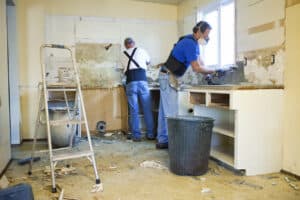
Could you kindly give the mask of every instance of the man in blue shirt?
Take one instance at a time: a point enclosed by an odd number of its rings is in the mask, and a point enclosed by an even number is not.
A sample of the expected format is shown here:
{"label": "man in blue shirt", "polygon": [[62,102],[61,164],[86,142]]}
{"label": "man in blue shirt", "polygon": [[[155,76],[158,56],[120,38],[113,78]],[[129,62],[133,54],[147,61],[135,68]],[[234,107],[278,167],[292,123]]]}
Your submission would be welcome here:
{"label": "man in blue shirt", "polygon": [[208,23],[204,21],[198,22],[193,29],[193,34],[181,37],[171,52],[169,57],[164,65],[161,67],[159,75],[160,91],[160,100],[158,121],[157,140],[156,149],[164,149],[168,148],[168,132],[167,121],[166,116],[176,116],[178,113],[178,106],[176,82],[176,78],[183,76],[189,66],[191,66],[194,72],[197,73],[208,74],[215,73],[215,70],[206,69],[203,62],[200,57],[199,43],[203,44],[208,42],[210,33],[211,27]]}

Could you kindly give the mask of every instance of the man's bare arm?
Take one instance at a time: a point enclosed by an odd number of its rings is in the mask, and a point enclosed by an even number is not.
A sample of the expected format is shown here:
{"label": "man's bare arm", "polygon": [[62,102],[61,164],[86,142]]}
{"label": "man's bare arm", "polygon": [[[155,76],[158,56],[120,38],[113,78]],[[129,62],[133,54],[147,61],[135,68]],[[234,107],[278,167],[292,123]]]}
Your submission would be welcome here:
{"label": "man's bare arm", "polygon": [[206,74],[210,74],[215,72],[215,70],[207,69],[206,69],[202,60],[200,59],[198,60],[192,61],[191,64],[193,71],[199,73]]}

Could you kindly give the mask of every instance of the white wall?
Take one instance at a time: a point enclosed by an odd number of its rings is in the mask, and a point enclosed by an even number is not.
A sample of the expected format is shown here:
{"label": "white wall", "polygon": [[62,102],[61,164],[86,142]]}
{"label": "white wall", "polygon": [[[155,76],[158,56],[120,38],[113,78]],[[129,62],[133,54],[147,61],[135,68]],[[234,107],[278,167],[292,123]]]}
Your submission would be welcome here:
{"label": "white wall", "polygon": [[286,41],[287,63],[285,73],[285,84],[284,121],[284,126],[283,165],[283,169],[291,172],[300,176],[300,102],[300,88],[299,90],[300,82],[299,76],[300,72],[299,62],[300,54],[299,48],[300,46],[300,38],[299,40],[300,30],[299,22],[300,16],[300,3],[291,7],[287,8],[286,13]]}
{"label": "white wall", "polygon": [[0,0],[0,57],[0,72],[1,70],[0,77],[0,155],[1,153],[0,160],[0,174],[9,161],[11,157],[10,140],[10,135],[9,112],[9,103],[8,80],[8,76],[7,53],[7,42],[6,11],[6,0]]}
{"label": "white wall", "polygon": [[[154,65],[165,61],[173,44],[177,39],[177,23],[173,20],[159,20],[137,19],[122,18],[100,17],[62,16],[51,15],[46,17],[46,22],[45,26],[46,30],[46,37],[45,39],[47,43],[55,43],[73,45],[76,43],[107,43],[120,44],[123,50],[123,42],[126,37],[131,36],[135,41],[137,46],[146,49],[151,57],[151,63]],[[58,52],[56,56],[61,56],[61,51]]]}

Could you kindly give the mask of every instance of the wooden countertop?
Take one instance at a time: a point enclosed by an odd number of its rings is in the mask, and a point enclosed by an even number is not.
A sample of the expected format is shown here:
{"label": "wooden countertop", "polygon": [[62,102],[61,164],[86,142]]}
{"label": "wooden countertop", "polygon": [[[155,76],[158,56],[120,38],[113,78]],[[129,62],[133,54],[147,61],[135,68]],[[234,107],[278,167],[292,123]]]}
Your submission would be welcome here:
{"label": "wooden countertop", "polygon": [[227,84],[225,85],[208,85],[190,86],[184,86],[183,85],[182,90],[247,90],[264,89],[284,89],[284,86],[282,85],[263,85],[251,84],[247,84],[235,85]]}

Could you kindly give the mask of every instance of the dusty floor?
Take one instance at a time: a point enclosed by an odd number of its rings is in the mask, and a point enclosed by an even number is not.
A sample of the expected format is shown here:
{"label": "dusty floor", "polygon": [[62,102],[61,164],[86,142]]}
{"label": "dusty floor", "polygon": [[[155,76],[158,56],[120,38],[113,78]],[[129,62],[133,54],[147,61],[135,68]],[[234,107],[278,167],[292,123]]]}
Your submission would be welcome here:
{"label": "dusty floor", "polygon": [[[104,184],[104,192],[90,193],[94,182],[93,170],[89,161],[85,158],[73,160],[72,165],[77,170],[72,173],[65,175],[61,174],[57,176],[57,183],[59,187],[64,189],[64,194],[68,199],[95,200],[190,200],[258,200],[262,199],[283,200],[300,200],[300,190],[296,190],[290,186],[287,181],[299,187],[300,181],[288,175],[279,173],[260,176],[249,177],[236,175],[232,172],[218,165],[212,160],[209,164],[209,170],[205,175],[193,177],[189,176],[178,176],[171,173],[168,169],[146,168],[139,166],[143,161],[148,160],[158,161],[164,166],[168,167],[168,152],[165,150],[155,150],[155,142],[145,141],[137,143],[126,140],[125,136],[116,134],[111,137],[92,138],[96,154],[97,164],[101,179]],[[27,176],[28,165],[23,166],[17,165],[17,159],[27,158],[30,155],[31,143],[25,143],[20,146],[13,148],[13,156],[15,159],[11,164],[5,174],[10,181],[12,185],[21,182],[26,182],[32,184],[35,199],[39,200],[50,199],[57,199],[58,195],[50,192],[51,184],[50,176],[45,171],[45,166],[49,166],[48,154],[44,152],[39,152],[37,156],[41,156],[41,160],[34,164],[33,176]],[[87,142],[83,139],[76,148],[86,148]],[[46,148],[46,142],[39,142],[38,149],[42,149]],[[59,163],[57,167],[62,168],[66,163]]]}

